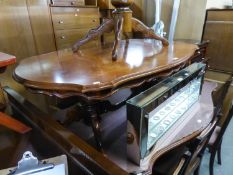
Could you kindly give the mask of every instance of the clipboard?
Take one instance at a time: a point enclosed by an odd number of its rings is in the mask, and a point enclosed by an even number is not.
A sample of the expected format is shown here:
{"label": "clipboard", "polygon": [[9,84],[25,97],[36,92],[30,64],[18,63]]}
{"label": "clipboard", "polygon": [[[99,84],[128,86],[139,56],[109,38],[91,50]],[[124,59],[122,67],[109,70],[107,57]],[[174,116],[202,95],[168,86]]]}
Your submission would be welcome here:
{"label": "clipboard", "polygon": [[18,162],[18,166],[13,168],[9,168],[4,170],[0,170],[0,175],[31,175],[29,174],[38,175],[68,175],[68,170],[67,157],[64,155],[59,156],[47,159],[40,161],[35,157],[33,155],[30,151],[26,151],[23,155],[22,159]]}

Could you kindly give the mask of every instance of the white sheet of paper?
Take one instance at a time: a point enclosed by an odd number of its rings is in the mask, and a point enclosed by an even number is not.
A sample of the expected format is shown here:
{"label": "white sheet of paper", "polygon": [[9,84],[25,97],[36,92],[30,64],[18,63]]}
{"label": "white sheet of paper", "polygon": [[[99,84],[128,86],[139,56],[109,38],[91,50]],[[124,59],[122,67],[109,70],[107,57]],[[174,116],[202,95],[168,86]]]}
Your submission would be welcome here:
{"label": "white sheet of paper", "polygon": [[59,164],[61,165],[57,165],[52,169],[51,169],[44,171],[36,173],[33,173],[33,175],[49,175],[47,174],[52,175],[66,175],[65,172],[65,165],[63,164]]}
{"label": "white sheet of paper", "polygon": [[[44,171],[36,173],[33,173],[33,175],[68,175],[68,170],[67,157],[64,155],[60,155],[62,156],[59,156],[43,160],[49,163],[54,163],[55,165],[56,166],[52,169],[51,169]],[[10,170],[16,169],[14,168],[7,168],[9,169],[0,170],[0,175],[5,175],[9,174]]]}

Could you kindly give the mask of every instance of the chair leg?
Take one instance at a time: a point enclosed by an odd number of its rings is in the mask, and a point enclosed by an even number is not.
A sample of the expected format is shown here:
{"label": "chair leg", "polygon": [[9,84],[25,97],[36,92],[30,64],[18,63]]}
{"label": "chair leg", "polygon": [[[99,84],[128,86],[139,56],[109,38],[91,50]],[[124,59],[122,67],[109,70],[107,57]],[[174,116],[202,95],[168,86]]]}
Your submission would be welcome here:
{"label": "chair leg", "polygon": [[200,167],[200,165],[199,165],[194,172],[194,174],[192,175],[199,175]]}
{"label": "chair leg", "polygon": [[222,165],[221,156],[221,149],[222,141],[221,141],[219,146],[217,150],[218,164],[221,165]]}
{"label": "chair leg", "polygon": [[216,152],[216,150],[213,150],[211,153],[209,165],[209,171],[210,175],[214,175],[214,163]]}

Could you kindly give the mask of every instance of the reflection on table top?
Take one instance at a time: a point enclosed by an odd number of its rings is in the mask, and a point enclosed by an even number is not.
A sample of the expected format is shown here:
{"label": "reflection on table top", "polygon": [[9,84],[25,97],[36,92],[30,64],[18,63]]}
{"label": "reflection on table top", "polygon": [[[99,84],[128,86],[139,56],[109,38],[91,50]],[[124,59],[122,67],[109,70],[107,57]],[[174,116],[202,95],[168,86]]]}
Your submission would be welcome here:
{"label": "reflection on table top", "polygon": [[72,51],[68,49],[41,55],[31,57],[21,61],[15,70],[14,77],[17,81],[28,87],[45,90],[47,89],[80,92],[80,93],[91,92],[106,89],[115,88],[125,83],[126,82],[134,80],[158,73],[181,65],[189,60],[197,49],[197,45],[179,42],[175,42],[169,46],[163,48],[160,52],[160,48],[154,44],[152,40],[136,40],[130,40],[126,50],[125,47],[125,41],[121,42],[118,54],[119,58],[116,62],[112,62],[111,49],[111,45],[108,45],[97,48],[82,49],[77,53],[72,53]]}

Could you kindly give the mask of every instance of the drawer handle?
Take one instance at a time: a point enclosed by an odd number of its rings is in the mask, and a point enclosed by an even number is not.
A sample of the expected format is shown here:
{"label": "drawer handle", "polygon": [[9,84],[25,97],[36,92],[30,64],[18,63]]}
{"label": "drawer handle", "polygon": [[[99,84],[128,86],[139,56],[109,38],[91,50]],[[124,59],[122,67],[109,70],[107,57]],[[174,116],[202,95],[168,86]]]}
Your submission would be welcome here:
{"label": "drawer handle", "polygon": [[67,38],[64,36],[59,37],[62,39],[63,39]]}
{"label": "drawer handle", "polygon": [[96,22],[96,19],[93,19],[92,22]]}
{"label": "drawer handle", "polygon": [[75,1],[73,1],[72,0],[71,5],[75,5]]}
{"label": "drawer handle", "polygon": [[63,24],[64,22],[61,20],[60,19],[59,24]]}

